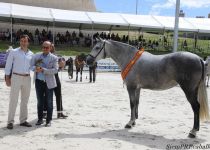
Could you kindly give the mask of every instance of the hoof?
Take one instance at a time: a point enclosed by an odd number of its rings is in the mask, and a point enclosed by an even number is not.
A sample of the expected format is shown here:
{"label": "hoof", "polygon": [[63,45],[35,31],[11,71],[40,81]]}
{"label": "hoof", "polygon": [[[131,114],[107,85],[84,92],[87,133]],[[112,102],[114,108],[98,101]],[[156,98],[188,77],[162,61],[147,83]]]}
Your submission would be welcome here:
{"label": "hoof", "polygon": [[136,124],[136,122],[134,122],[133,121],[132,126],[135,126]]}
{"label": "hoof", "polygon": [[193,135],[195,134],[189,133],[188,137],[191,138],[195,138],[197,136]]}
{"label": "hoof", "polygon": [[127,124],[125,127],[127,129],[131,129],[132,127],[132,126]]}

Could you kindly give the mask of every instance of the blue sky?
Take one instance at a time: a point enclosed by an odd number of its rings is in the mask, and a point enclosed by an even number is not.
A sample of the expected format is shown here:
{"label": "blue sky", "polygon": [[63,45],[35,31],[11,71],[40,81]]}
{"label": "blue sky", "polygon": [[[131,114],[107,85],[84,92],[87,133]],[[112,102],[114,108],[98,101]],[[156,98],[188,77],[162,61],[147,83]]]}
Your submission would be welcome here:
{"label": "blue sky", "polygon": [[[138,0],[138,14],[148,15],[149,14],[155,15],[170,16],[174,16],[175,12],[175,4],[176,0]],[[124,13],[130,13],[135,14],[136,10],[136,0],[95,0],[96,7],[98,11],[105,12]],[[204,16],[207,17],[210,12],[210,0],[181,0],[181,5],[180,9],[184,10],[186,17]]]}

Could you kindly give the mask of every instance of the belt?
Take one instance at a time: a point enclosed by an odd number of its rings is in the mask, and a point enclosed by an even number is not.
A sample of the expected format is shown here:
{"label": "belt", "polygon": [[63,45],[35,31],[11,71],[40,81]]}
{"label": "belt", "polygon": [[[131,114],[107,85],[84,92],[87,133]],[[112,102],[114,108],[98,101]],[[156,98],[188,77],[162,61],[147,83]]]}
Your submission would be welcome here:
{"label": "belt", "polygon": [[36,80],[41,82],[46,83],[46,81],[44,80],[36,79]]}
{"label": "belt", "polygon": [[14,73],[13,71],[13,74],[26,77],[29,76],[31,75],[29,74],[24,74]]}

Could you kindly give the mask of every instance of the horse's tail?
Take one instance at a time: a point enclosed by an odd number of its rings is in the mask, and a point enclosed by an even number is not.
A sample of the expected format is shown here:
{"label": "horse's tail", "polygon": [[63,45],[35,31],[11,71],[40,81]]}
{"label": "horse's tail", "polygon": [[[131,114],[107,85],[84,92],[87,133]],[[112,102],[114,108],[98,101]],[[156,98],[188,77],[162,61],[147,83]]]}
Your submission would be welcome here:
{"label": "horse's tail", "polygon": [[204,121],[210,120],[209,111],[208,103],[208,99],[206,87],[205,83],[206,75],[206,70],[203,60],[200,60],[202,65],[202,76],[201,80],[199,84],[198,95],[198,100],[200,104],[200,118],[203,122]]}

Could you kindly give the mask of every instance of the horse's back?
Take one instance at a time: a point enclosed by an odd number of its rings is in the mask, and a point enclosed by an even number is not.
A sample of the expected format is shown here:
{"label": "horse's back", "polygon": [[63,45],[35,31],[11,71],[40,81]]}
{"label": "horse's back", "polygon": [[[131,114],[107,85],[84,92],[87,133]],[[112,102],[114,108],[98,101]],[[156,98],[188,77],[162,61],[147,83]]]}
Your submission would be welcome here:
{"label": "horse's back", "polygon": [[[170,88],[182,82],[184,82],[188,81],[194,83],[192,82],[196,82],[197,85],[197,81],[198,77],[200,80],[202,73],[202,67],[201,60],[197,55],[187,52],[179,52],[161,55],[154,55],[147,52],[144,52],[134,69],[132,74],[128,79],[130,78],[131,79],[136,77],[138,78],[136,78],[143,88],[153,89],[157,89],[162,90]],[[195,80],[196,81],[191,81],[191,80]],[[134,75],[137,74],[139,75]]]}

